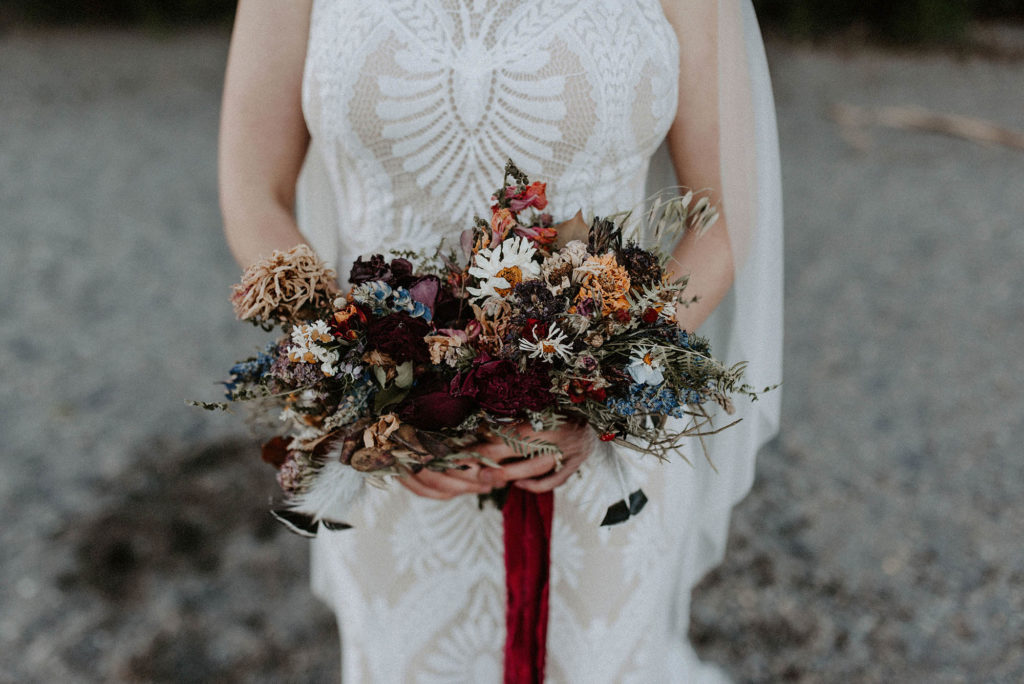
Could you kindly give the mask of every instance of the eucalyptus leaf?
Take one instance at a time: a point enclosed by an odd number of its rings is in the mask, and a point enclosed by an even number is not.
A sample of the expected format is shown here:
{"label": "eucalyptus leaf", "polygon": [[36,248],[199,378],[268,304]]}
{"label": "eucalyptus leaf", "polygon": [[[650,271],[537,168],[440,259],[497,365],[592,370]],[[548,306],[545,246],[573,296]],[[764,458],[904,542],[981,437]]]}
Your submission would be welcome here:
{"label": "eucalyptus leaf", "polygon": [[410,360],[396,366],[397,375],[395,379],[395,385],[403,389],[411,387],[413,380],[413,365]]}
{"label": "eucalyptus leaf", "polygon": [[374,404],[374,412],[379,413],[386,407],[397,403],[403,400],[407,396],[409,389],[398,387],[396,384],[381,390],[375,395]]}

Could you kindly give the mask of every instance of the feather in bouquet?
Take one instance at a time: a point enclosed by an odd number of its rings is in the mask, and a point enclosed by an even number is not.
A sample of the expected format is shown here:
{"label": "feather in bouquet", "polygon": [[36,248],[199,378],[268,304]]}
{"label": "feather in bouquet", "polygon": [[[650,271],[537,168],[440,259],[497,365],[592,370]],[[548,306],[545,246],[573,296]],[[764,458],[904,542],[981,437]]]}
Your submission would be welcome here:
{"label": "feather in bouquet", "polygon": [[[714,433],[705,405],[716,404],[730,412],[733,395],[755,395],[741,380],[743,364],[727,367],[711,356],[707,341],[676,326],[676,308],[687,305],[686,279],[669,279],[665,257],[624,239],[624,228],[639,221],[658,234],[704,229],[715,219],[715,209],[691,193],[653,204],[642,217],[626,214],[584,222],[580,214],[557,227],[548,213],[544,182],[532,182],[509,161],[503,186],[492,198],[491,216],[462,233],[462,259],[455,251],[360,258],[350,267],[351,290],[341,292],[332,272],[305,245],[274,254],[249,268],[231,297],[238,317],[282,334],[265,351],[232,367],[226,393],[229,402],[253,402],[258,414],[276,416],[282,433],[264,445],[263,458],[275,466],[284,495],[283,516],[315,526],[326,497],[351,497],[354,471],[375,480],[425,468],[444,469],[473,454],[473,444],[496,436],[523,457],[558,453],[555,445],[515,429],[524,422],[541,431],[571,419],[591,425],[600,438],[665,459],[684,437]],[[208,408],[224,408],[228,404],[202,404]]]}

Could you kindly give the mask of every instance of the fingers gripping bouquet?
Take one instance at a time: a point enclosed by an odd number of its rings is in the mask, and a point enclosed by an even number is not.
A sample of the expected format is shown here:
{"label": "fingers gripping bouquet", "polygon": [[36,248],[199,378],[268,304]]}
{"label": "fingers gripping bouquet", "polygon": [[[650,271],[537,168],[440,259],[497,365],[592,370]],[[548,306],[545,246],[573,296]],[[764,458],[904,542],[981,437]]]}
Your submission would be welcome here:
{"label": "fingers gripping bouquet", "polygon": [[[637,218],[628,213],[585,223],[580,214],[557,226],[546,212],[545,183],[531,182],[509,161],[503,185],[492,198],[491,216],[462,233],[462,259],[455,251],[360,258],[351,266],[349,292],[339,291],[334,274],[304,244],[251,265],[231,296],[238,317],[282,334],[265,351],[232,367],[227,385],[228,402],[250,402],[262,416],[276,416],[281,433],[265,444],[262,457],[276,467],[285,502],[279,512],[294,524],[315,530],[318,507],[309,500],[325,490],[322,484],[347,469],[377,482],[424,468],[444,470],[473,453],[473,444],[498,438],[524,458],[557,453],[557,446],[516,429],[526,422],[536,430],[551,429],[568,420],[589,424],[601,438],[664,459],[684,437],[714,432],[706,406],[714,403],[731,413],[731,397],[755,393],[741,382],[742,363],[728,368],[711,357],[707,341],[676,326],[676,309],[687,304],[686,279],[670,279],[665,257],[624,239],[623,232]],[[640,219],[659,232],[705,229],[716,217],[707,200],[689,194],[656,204]],[[335,487],[332,496],[349,495]]]}

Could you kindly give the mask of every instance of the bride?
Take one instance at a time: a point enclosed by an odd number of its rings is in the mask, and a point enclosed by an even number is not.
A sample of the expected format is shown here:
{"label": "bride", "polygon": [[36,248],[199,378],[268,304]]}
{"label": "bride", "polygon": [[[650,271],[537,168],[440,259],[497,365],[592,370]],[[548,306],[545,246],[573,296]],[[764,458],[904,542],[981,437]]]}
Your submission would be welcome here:
{"label": "bride", "polygon": [[[673,248],[674,272],[691,276],[688,291],[701,298],[679,314],[679,325],[709,335],[720,359],[750,361],[748,380],[756,386],[778,382],[781,368],[781,211],[774,118],[763,49],[749,0],[240,0],[228,63],[220,142],[220,188],[227,240],[240,265],[306,241],[344,277],[355,256],[450,243],[483,211],[509,157],[532,178],[547,181],[550,204],[567,219],[578,210],[602,216],[639,205],[651,190],[678,185],[716,190],[723,218],[701,237],[687,235]],[[321,532],[313,543],[313,589],[338,613],[344,682],[500,682],[505,598],[500,512],[478,508],[476,495],[504,485],[555,493],[546,679],[559,682],[693,682],[725,679],[719,670],[699,662],[687,641],[690,589],[723,553],[731,508],[751,487],[755,451],[777,428],[779,395],[775,392],[739,410],[743,423],[707,441],[713,469],[695,443],[666,465],[599,443],[589,429],[567,426],[542,436],[561,445],[566,464],[556,472],[550,456],[503,466],[414,475],[385,490],[368,489],[345,511],[331,511],[354,529]],[[650,501],[643,512],[620,526],[600,527],[601,517],[624,489],[642,487]],[[496,463],[512,453],[494,443],[484,448]]]}

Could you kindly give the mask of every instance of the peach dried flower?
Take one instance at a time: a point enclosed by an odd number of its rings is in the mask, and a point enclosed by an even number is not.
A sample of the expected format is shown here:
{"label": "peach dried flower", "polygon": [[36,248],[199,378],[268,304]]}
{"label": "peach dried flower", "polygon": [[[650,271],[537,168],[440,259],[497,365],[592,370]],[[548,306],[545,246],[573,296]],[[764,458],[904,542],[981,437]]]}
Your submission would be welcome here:
{"label": "peach dried flower", "polygon": [[338,291],[335,273],[313,251],[308,245],[301,244],[285,252],[275,250],[270,257],[260,259],[246,270],[240,282],[234,286],[231,299],[237,318],[260,323],[301,321],[316,318],[319,312],[329,308]]}

